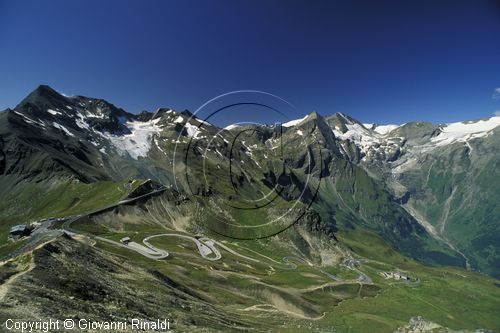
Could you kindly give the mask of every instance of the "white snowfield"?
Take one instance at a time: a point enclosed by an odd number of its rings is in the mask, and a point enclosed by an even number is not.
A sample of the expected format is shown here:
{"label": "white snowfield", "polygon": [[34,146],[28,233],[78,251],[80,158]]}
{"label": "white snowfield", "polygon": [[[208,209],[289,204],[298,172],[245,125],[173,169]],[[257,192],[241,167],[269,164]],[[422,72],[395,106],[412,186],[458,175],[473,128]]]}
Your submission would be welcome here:
{"label": "white snowfield", "polygon": [[43,127],[45,127],[45,124],[39,120],[37,121],[32,119],[17,111],[14,111],[14,113],[24,118],[24,121],[31,124],[35,124],[39,125]]}
{"label": "white snowfield", "polygon": [[297,125],[307,118],[308,116],[307,114],[306,116],[300,119],[293,120],[282,124],[283,127],[291,127]]}
{"label": "white snowfield", "polygon": [[153,135],[158,133],[161,131],[161,127],[156,124],[161,120],[158,118],[153,120],[144,122],[140,121],[128,121],[124,124],[131,132],[130,134],[120,135],[115,135],[105,132],[96,132],[108,139],[120,152],[127,153],[134,159],[138,159],[140,157],[145,157],[148,153],[150,149]]}
{"label": "white snowfield", "polygon": [[487,136],[490,131],[500,125],[500,116],[496,116],[485,120],[481,120],[473,122],[463,122],[451,123],[441,128],[441,133],[430,140],[438,146],[450,144],[456,142],[466,142],[472,139],[483,137]]}
{"label": "white snowfield", "polygon": [[196,139],[200,133],[201,132],[198,126],[193,125],[188,122],[186,122],[185,127],[187,131],[188,136],[194,139]]}
{"label": "white snowfield", "polygon": [[368,129],[372,130],[379,134],[384,135],[388,134],[389,133],[403,125],[396,125],[392,124],[386,125],[381,125],[366,123],[364,123],[363,126]]}
{"label": "white snowfield", "polygon": [[53,115],[62,115],[62,113],[51,109],[46,110],[49,111],[47,112]]}
{"label": "white snowfield", "polygon": [[389,125],[381,125],[375,126],[373,130],[378,133],[382,135],[388,134],[389,133],[403,125],[395,125],[391,124]]}
{"label": "white snowfield", "polygon": [[76,136],[67,129],[67,128],[62,125],[59,124],[55,122],[52,123],[53,127],[54,127],[59,129],[66,133],[66,134],[70,136],[74,137]]}
{"label": "white snowfield", "polygon": [[346,124],[348,130],[344,133],[340,132],[338,128],[332,130],[336,138],[343,140],[349,140],[354,142],[360,148],[362,152],[366,154],[368,148],[379,142],[378,138],[371,133],[370,131],[360,124],[350,122]]}
{"label": "white snowfield", "polygon": [[75,119],[76,125],[81,128],[83,129],[90,130],[90,126],[88,124],[85,119],[87,118],[81,113],[79,111],[77,114],[78,119]]}

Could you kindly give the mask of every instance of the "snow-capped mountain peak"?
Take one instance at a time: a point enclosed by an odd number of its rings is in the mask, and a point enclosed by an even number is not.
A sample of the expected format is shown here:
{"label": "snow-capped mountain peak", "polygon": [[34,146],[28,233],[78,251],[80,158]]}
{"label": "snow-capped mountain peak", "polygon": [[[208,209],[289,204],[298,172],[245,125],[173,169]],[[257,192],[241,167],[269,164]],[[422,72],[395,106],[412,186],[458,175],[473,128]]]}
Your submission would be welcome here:
{"label": "snow-capped mountain peak", "polygon": [[302,118],[289,121],[282,124],[283,127],[291,127],[295,126],[299,124],[303,121],[309,116],[307,115]]}

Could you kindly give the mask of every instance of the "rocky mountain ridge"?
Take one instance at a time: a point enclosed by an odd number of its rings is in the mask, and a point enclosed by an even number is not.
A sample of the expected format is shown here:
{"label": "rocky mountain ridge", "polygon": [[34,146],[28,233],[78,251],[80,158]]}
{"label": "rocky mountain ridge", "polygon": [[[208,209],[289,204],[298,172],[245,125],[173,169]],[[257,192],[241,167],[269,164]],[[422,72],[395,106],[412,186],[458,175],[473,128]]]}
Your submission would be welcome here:
{"label": "rocky mountain ridge", "polygon": [[[499,116],[473,122],[442,125],[420,122],[399,125],[381,125],[364,124],[342,113],[326,117],[313,113],[280,126],[246,127],[244,136],[240,136],[241,128],[237,126],[223,129],[197,118],[187,111],[181,112],[166,108],[134,115],[103,100],[81,96],[66,97],[47,86],[40,86],[13,109],[0,113],[0,173],[3,183],[15,188],[21,181],[42,182],[55,177],[88,183],[135,178],[149,178],[165,184],[175,184],[191,194],[228,192],[228,188],[236,186],[246,195],[253,195],[279,185],[283,187],[282,198],[310,203],[334,229],[362,226],[376,231],[405,253],[431,263],[464,265],[464,256],[474,268],[497,274],[499,246],[489,235],[499,229],[495,219],[498,208],[498,181],[494,181],[498,168]],[[288,168],[279,167],[282,159]]]}

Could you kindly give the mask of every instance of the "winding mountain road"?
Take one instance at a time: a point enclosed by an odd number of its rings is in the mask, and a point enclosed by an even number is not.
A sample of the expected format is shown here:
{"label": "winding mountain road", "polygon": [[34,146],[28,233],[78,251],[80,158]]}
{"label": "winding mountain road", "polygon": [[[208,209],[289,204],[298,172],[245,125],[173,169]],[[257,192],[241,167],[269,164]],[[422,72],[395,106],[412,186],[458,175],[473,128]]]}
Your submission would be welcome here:
{"label": "winding mountain road", "polygon": [[125,248],[130,249],[150,259],[159,260],[167,258],[170,255],[167,251],[150,246],[147,245],[147,247],[134,242],[130,242],[127,244],[123,244],[103,237],[95,236],[94,239],[109,243],[117,246]]}
{"label": "winding mountain road", "polygon": [[[150,248],[156,248],[148,242],[152,239],[160,237],[174,237],[186,239],[193,241],[196,245],[198,249],[201,256],[205,259],[212,261],[216,261],[222,258],[220,251],[215,247],[215,240],[207,238],[202,238],[198,239],[190,236],[179,234],[167,233],[169,234],[160,234],[154,235],[147,237],[143,240],[143,243]],[[211,257],[212,253],[216,257]]]}
{"label": "winding mountain road", "polygon": [[[173,237],[190,240],[195,243],[202,258],[211,261],[216,261],[221,259],[222,255],[218,247],[236,256],[252,262],[262,263],[260,260],[240,254],[222,243],[207,237],[194,237],[182,234],[170,233],[150,235],[142,240],[144,245],[134,242],[123,243],[99,236],[91,236],[96,240],[102,241],[115,246],[132,250],[150,259],[157,260],[165,259],[169,256],[169,252],[154,246],[149,242],[153,239],[161,237]],[[134,198],[122,200],[115,204],[107,206],[102,208],[66,218],[61,230],[50,230],[48,225],[44,225],[35,232],[33,238],[19,250],[28,250],[36,245],[40,239],[45,239],[49,236],[52,237],[58,233],[64,232],[72,236],[78,235],[85,236],[83,233],[71,227],[72,223],[89,216],[103,212],[107,210],[145,198],[167,190],[167,186]],[[361,271],[356,267],[357,263],[353,259],[349,259],[343,263],[346,267],[357,272],[359,275],[357,279],[358,283],[373,284],[372,279]],[[297,261],[313,266],[307,260],[294,256],[285,256],[282,260],[289,270],[295,270],[299,267],[291,261]],[[336,281],[342,281],[342,279],[319,268],[319,272]]]}

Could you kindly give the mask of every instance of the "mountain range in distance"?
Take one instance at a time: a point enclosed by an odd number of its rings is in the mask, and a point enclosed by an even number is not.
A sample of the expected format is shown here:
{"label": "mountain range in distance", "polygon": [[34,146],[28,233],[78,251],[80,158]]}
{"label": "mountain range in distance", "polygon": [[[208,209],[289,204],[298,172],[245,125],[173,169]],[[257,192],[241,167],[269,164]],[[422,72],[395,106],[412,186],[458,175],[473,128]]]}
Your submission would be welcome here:
{"label": "mountain range in distance", "polygon": [[[68,296],[74,297],[65,314],[110,316],[113,305],[123,317],[142,311],[146,317],[157,314],[150,297],[151,290],[131,277],[159,283],[170,295],[158,296],[154,302],[173,305],[169,315],[184,329],[203,327],[213,331],[244,330],[254,325],[265,332],[281,314],[291,318],[281,330],[296,331],[300,325],[319,332],[347,324],[360,332],[384,332],[408,329],[413,322],[439,332],[454,329],[499,329],[500,324],[493,314],[498,304],[498,279],[500,275],[500,202],[500,117],[440,125],[424,122],[412,122],[401,125],[365,124],[340,112],[327,117],[316,113],[279,125],[234,125],[222,129],[186,111],[161,108],[154,112],[130,113],[102,99],[79,96],[66,97],[47,86],[40,86],[13,108],[0,113],[0,255],[10,264],[2,267],[4,281],[10,281],[2,299],[11,306],[0,311],[0,318],[18,313],[22,302],[34,315]],[[17,241],[7,241],[11,226],[39,221],[44,226],[49,217],[49,226]],[[141,290],[137,301],[144,309],[131,306],[132,295],[120,299],[113,291],[116,287]],[[190,309],[204,309],[207,314],[190,323],[188,311],[173,304],[182,304]],[[146,248],[134,252],[118,241],[126,237]],[[160,248],[169,252],[166,265],[152,258]],[[40,298],[29,299],[24,290],[40,290]],[[60,290],[52,302],[40,299],[55,290]],[[55,278],[48,267],[57,267],[63,277]],[[407,310],[394,309],[404,299],[408,301]],[[245,300],[238,300],[236,290],[244,290]],[[214,285],[213,291],[203,281],[209,277]],[[440,311],[425,309],[424,303],[430,303]],[[84,293],[78,286],[94,286]],[[470,315],[463,315],[464,308],[470,309]],[[378,312],[384,308],[391,316]],[[105,299],[102,308],[94,307]]]}

